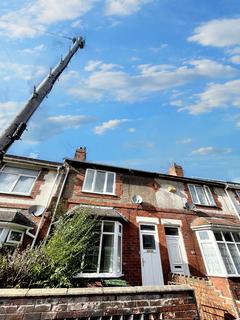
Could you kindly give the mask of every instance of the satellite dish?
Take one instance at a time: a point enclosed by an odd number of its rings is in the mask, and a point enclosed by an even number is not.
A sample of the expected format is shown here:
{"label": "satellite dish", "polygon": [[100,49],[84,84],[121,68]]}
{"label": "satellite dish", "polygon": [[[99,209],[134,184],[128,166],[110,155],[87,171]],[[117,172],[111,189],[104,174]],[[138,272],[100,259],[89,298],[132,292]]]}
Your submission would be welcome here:
{"label": "satellite dish", "polygon": [[28,210],[28,214],[29,213],[32,215],[37,217],[42,215],[44,213],[45,209],[45,207],[40,205],[35,205],[31,206]]}
{"label": "satellite dish", "polygon": [[134,195],[132,198],[132,202],[135,204],[141,204],[143,201],[142,197],[139,195]]}
{"label": "satellite dish", "polygon": [[190,203],[186,202],[184,206],[185,209],[189,210],[193,210],[197,207],[192,203]]}

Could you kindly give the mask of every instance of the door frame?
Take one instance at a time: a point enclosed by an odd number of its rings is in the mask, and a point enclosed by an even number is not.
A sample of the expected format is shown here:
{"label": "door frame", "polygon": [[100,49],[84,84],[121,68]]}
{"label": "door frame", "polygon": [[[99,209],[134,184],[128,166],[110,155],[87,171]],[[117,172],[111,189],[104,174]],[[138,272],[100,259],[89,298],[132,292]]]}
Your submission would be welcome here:
{"label": "door frame", "polygon": [[[160,280],[162,282],[157,285],[164,285],[164,281],[162,265],[160,247],[160,245],[158,233],[158,229],[159,219],[155,218],[145,217],[137,217],[137,219],[136,219],[139,224],[139,238],[140,252],[139,250],[141,269],[142,284],[144,287],[143,280],[143,267],[142,263],[143,255],[142,249],[143,251],[142,239],[142,235],[143,233],[147,234],[151,234],[154,235],[155,243],[156,247],[156,251],[158,255],[159,258]],[[150,225],[155,227],[155,230],[147,231],[143,231],[142,233],[141,226],[142,225]]]}
{"label": "door frame", "polygon": [[[164,233],[165,231],[165,227],[170,227],[178,229],[178,236],[172,236],[170,235],[168,236],[173,238],[175,237],[179,239],[179,242],[184,265],[184,275],[190,275],[189,265],[188,260],[187,254],[183,238],[181,230],[181,224],[165,223],[163,224],[164,228]],[[169,259],[170,269],[171,267],[171,272],[173,272],[170,257],[168,247],[168,243],[167,241],[168,235],[165,234],[167,247]]]}

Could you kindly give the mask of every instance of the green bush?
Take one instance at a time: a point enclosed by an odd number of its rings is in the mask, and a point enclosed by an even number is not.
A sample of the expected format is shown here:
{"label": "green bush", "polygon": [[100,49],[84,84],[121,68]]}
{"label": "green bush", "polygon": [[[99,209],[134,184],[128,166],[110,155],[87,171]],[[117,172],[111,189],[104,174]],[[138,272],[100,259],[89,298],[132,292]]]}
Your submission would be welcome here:
{"label": "green bush", "polygon": [[13,255],[0,253],[0,287],[4,288],[9,287],[27,288],[32,287],[68,287],[72,286],[73,280],[73,275],[82,271],[84,267],[84,256],[87,250],[91,250],[95,246],[98,230],[98,220],[93,218],[86,209],[77,209],[73,211],[71,216],[66,216],[59,219],[55,224],[55,228],[52,234],[46,242],[32,249],[28,247],[23,251],[17,249]]}

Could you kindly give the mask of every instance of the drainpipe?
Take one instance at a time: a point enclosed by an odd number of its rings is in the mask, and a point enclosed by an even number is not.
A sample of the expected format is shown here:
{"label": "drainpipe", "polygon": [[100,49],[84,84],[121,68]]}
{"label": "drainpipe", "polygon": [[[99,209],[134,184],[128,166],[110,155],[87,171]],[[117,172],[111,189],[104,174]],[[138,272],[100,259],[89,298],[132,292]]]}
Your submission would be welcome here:
{"label": "drainpipe", "polygon": [[58,196],[57,200],[53,213],[52,217],[47,233],[45,237],[45,242],[48,237],[53,224],[54,220],[57,210],[59,204],[63,191],[65,185],[70,169],[70,168],[65,162],[64,166],[67,167],[66,170],[65,176],[60,190]]}
{"label": "drainpipe", "polygon": [[[60,174],[60,169],[61,171],[62,166],[57,168],[57,173],[54,180],[48,199],[46,206],[46,210],[43,213],[41,217],[40,221],[38,225],[37,230],[33,238],[32,245],[31,243],[31,248],[33,248],[35,244],[41,228],[45,215],[46,211],[48,208],[52,198],[53,191]],[[27,234],[30,236],[32,236],[29,233]]]}
{"label": "drainpipe", "polygon": [[229,184],[225,184],[225,186],[224,190],[230,202],[231,203],[234,210],[238,218],[240,219],[239,212],[238,212],[234,203],[232,199],[227,190],[229,188]]}

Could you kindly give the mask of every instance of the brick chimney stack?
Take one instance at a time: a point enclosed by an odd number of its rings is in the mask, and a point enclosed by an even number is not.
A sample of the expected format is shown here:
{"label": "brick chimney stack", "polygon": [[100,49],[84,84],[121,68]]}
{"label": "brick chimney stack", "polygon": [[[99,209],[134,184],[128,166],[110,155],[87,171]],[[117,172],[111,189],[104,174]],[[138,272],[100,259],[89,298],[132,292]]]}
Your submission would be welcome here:
{"label": "brick chimney stack", "polygon": [[74,157],[75,160],[84,161],[86,160],[86,147],[80,147],[76,149]]}
{"label": "brick chimney stack", "polygon": [[175,163],[169,168],[168,173],[170,175],[175,176],[184,177],[184,172],[182,166],[178,165]]}

